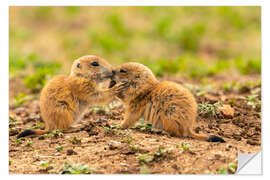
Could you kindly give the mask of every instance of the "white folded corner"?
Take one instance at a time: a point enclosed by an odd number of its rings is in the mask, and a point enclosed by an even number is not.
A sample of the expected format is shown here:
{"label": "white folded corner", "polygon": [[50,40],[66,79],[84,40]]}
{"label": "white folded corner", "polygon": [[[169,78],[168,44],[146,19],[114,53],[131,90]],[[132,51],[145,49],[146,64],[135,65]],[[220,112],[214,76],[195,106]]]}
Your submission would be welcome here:
{"label": "white folded corner", "polygon": [[262,175],[262,162],[261,151],[259,151],[259,152],[251,154],[246,154],[238,153],[238,165],[236,174],[247,175]]}

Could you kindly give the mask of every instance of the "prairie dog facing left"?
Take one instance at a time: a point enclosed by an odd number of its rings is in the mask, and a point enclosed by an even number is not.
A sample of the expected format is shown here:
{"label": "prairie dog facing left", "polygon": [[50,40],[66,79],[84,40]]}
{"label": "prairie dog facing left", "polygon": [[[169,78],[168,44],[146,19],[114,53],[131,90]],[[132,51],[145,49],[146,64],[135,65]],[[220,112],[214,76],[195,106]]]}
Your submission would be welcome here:
{"label": "prairie dog facing left", "polygon": [[189,90],[178,84],[169,81],[159,82],[149,68],[139,63],[129,62],[121,65],[115,69],[115,74],[110,84],[110,88],[114,88],[115,94],[124,104],[126,109],[122,125],[122,128],[127,128],[131,126],[140,118],[144,118],[145,121],[152,123],[155,128],[163,129],[172,135],[180,137],[190,137],[201,140],[212,142],[226,142],[221,138],[214,135],[210,135],[198,134],[193,131],[193,127],[197,114],[197,104],[195,99]]}
{"label": "prairie dog facing left", "polygon": [[112,67],[106,60],[96,56],[88,55],[89,56],[84,56],[77,59],[73,62],[70,75],[68,76],[63,75],[59,75],[50,80],[42,90],[40,98],[40,106],[41,116],[45,124],[45,130],[26,130],[19,134],[16,138],[24,137],[30,135],[41,135],[46,133],[52,130],[58,129],[63,130],[67,130],[73,125],[79,121],[85,109],[90,105],[98,105],[107,103],[111,101],[114,96],[110,90],[103,90],[99,89],[98,85],[106,80],[111,78],[113,74]]}

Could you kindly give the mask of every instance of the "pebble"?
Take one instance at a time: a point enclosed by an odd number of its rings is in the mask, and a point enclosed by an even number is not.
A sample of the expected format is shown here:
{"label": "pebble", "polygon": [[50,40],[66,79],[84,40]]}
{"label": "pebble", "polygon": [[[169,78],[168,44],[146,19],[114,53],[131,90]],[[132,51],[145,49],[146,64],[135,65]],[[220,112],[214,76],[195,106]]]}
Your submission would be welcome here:
{"label": "pebble", "polygon": [[76,153],[73,149],[68,149],[67,151],[67,155],[77,155],[77,151]]}
{"label": "pebble", "polygon": [[26,111],[26,108],[22,107],[17,107],[19,108],[16,108],[13,112],[18,115],[19,115],[25,111]]}
{"label": "pebble", "polygon": [[128,164],[124,163],[120,163],[121,166],[128,166]]}
{"label": "pebble", "polygon": [[121,145],[121,143],[116,141],[110,140],[109,143],[109,149],[112,150],[119,148]]}
{"label": "pebble", "polygon": [[60,156],[61,154],[62,153],[58,152],[53,155],[57,156]]}
{"label": "pebble", "polygon": [[234,117],[234,110],[235,112],[234,108],[233,108],[229,105],[224,105],[220,107],[218,107],[218,109],[222,114],[224,117],[230,118]]}
{"label": "pebble", "polygon": [[218,161],[221,157],[221,155],[219,154],[215,154],[215,157]]}

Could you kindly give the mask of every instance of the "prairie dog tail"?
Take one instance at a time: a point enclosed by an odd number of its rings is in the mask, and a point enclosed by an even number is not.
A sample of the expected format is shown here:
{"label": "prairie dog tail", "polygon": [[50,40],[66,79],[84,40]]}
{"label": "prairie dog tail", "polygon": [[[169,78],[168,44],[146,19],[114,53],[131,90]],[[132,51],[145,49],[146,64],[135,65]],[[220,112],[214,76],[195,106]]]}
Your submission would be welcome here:
{"label": "prairie dog tail", "polygon": [[195,139],[200,140],[211,142],[222,142],[222,143],[226,142],[223,138],[213,135],[208,136],[203,134],[198,134],[194,132],[194,131],[190,129],[189,132],[189,136]]}
{"label": "prairie dog tail", "polygon": [[32,130],[28,129],[24,131],[17,136],[17,140],[18,139],[22,137],[25,137],[31,135],[42,135],[47,133],[49,131],[45,130],[39,130],[41,129],[36,130]]}

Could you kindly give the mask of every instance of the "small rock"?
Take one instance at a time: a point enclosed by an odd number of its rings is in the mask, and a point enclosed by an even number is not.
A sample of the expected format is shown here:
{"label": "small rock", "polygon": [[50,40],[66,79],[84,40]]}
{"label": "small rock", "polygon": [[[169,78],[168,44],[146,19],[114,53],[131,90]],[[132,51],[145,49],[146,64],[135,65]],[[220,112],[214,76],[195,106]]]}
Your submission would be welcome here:
{"label": "small rock", "polygon": [[192,151],[189,149],[188,148],[188,153],[192,155],[196,155],[196,153]]}
{"label": "small rock", "polygon": [[218,109],[222,114],[224,116],[228,118],[230,118],[234,117],[234,109],[229,105],[224,105],[220,107],[218,107]]}
{"label": "small rock", "polygon": [[67,155],[77,155],[77,151],[76,153],[73,149],[68,149],[67,151]]}
{"label": "small rock", "polygon": [[17,107],[19,108],[16,108],[13,112],[18,115],[19,115],[27,110],[25,109],[27,108],[21,107]]}
{"label": "small rock", "polygon": [[221,157],[221,155],[219,154],[215,154],[215,157],[218,161]]}
{"label": "small rock", "polygon": [[88,131],[89,138],[91,136],[98,135],[100,133],[97,131],[90,131],[89,133]]}
{"label": "small rock", "polygon": [[120,166],[128,166],[128,164],[124,163],[120,163]]}
{"label": "small rock", "polygon": [[62,153],[58,152],[53,155],[57,156],[60,156],[61,154]]}
{"label": "small rock", "polygon": [[120,147],[121,145],[121,143],[116,141],[110,140],[109,143],[109,148],[110,150],[114,150]]}
{"label": "small rock", "polygon": [[120,153],[127,155],[135,154],[137,152],[129,150],[125,150]]}
{"label": "small rock", "polygon": [[172,167],[173,168],[177,170],[178,168],[179,167],[175,164],[173,164]]}
{"label": "small rock", "polygon": [[40,140],[44,140],[45,138],[45,136],[39,136],[38,139]]}
{"label": "small rock", "polygon": [[219,98],[215,96],[209,94],[205,94],[205,96],[204,96],[209,102],[210,103],[215,103],[219,101]]}

